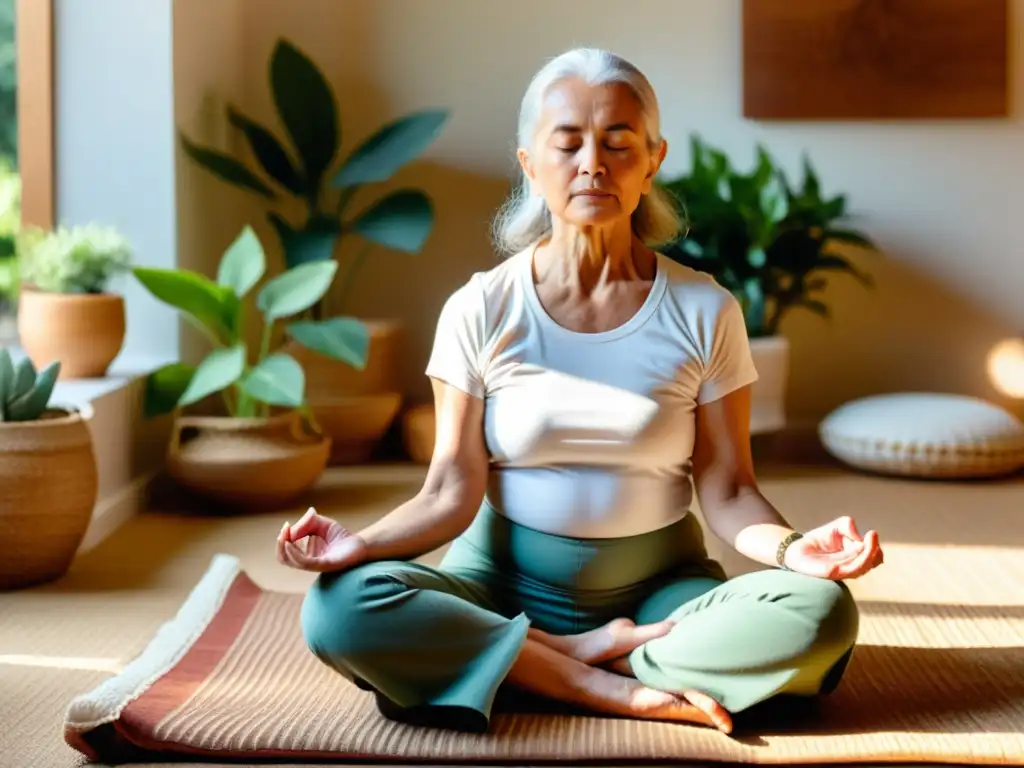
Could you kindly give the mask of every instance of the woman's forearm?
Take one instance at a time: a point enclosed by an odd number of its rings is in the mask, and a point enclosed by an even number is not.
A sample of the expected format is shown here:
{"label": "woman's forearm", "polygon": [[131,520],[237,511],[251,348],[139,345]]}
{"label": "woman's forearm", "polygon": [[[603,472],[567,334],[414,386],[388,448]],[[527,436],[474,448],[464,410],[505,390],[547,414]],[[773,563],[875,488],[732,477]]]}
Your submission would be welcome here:
{"label": "woman's forearm", "polygon": [[765,565],[777,565],[776,555],[779,545],[794,529],[764,496],[755,488],[743,488],[728,498],[702,507],[706,522],[714,534],[732,546],[737,551],[750,559]]}
{"label": "woman's forearm", "polygon": [[427,493],[420,493],[374,523],[360,531],[358,535],[366,544],[368,561],[415,559],[450,542],[463,532],[471,522],[476,511],[476,506],[460,500]]}

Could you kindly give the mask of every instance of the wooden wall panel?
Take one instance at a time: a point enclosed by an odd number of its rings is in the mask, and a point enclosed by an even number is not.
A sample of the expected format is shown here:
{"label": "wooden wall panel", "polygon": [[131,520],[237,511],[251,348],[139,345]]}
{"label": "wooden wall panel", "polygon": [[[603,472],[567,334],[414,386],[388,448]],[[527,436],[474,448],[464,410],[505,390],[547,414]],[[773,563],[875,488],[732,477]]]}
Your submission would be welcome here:
{"label": "wooden wall panel", "polygon": [[1008,113],[1008,0],[743,0],[743,116],[759,119],[885,119],[1002,117]]}

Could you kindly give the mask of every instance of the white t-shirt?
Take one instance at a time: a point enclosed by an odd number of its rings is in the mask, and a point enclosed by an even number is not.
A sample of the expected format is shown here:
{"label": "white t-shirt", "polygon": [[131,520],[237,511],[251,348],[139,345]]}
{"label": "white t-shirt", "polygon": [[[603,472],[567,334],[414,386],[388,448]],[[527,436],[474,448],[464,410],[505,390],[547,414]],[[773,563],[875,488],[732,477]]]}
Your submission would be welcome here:
{"label": "white t-shirt", "polygon": [[439,318],[426,374],[485,401],[485,439],[492,458],[485,503],[515,522],[551,534],[580,538],[607,538],[637,535],[667,526],[688,514],[692,500],[691,459],[694,444],[695,406],[713,401],[757,379],[740,305],[733,296],[710,277],[659,254],[652,289],[639,311],[619,327],[600,333],[578,333],[556,323],[541,306],[532,277],[532,247],[483,272],[476,273],[447,299]]}

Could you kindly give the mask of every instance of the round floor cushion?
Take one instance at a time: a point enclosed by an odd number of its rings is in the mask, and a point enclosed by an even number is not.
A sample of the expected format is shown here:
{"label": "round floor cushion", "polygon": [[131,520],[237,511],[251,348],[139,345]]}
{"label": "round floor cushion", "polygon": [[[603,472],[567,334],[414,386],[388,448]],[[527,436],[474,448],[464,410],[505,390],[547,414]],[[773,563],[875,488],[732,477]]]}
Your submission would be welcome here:
{"label": "round floor cushion", "polygon": [[839,460],[856,468],[887,474],[920,477],[963,478],[996,476],[1013,472],[1024,466],[1024,422],[1004,409],[981,399],[961,395],[930,393],[899,393],[863,398],[843,405],[827,416],[819,425],[819,436],[826,450]]}

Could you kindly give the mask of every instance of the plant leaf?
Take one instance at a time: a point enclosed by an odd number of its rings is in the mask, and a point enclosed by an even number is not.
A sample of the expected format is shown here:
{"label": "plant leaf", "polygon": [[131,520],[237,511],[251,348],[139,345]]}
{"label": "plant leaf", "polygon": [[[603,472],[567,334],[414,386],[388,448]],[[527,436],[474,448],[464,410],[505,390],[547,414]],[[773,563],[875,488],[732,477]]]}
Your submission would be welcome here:
{"label": "plant leaf", "polygon": [[805,298],[796,303],[797,305],[805,307],[816,314],[826,319],[830,319],[830,309],[820,300]]}
{"label": "plant leaf", "polygon": [[324,296],[336,274],[338,266],[336,262],[332,260],[307,263],[292,268],[268,282],[259,293],[257,300],[257,308],[262,312],[267,323],[302,312],[316,303]]}
{"label": "plant leaf", "polygon": [[53,361],[37,377],[34,384],[30,389],[15,400],[9,403],[6,412],[6,419],[10,421],[22,421],[33,420],[39,417],[46,408],[52,394],[61,366],[60,361]]}
{"label": "plant leaf", "polygon": [[237,344],[231,347],[213,350],[197,367],[185,391],[179,399],[178,405],[183,406],[193,404],[206,397],[222,390],[238,381],[244,371],[246,360],[246,349],[244,344]]}
{"label": "plant leaf", "polygon": [[310,217],[304,229],[296,230],[277,213],[271,212],[267,217],[275,230],[281,243],[287,268],[291,268],[302,264],[333,259],[336,245],[341,233],[338,219],[326,216]]}
{"label": "plant leaf", "polygon": [[14,365],[9,351],[6,349],[0,349],[0,420],[3,420],[3,411],[6,399],[12,394],[15,377]]}
{"label": "plant leaf", "polygon": [[363,237],[382,246],[396,250],[411,253],[418,253],[432,230],[434,221],[433,209],[429,198],[421,191],[404,189],[393,192],[379,200],[358,216],[351,227]]}
{"label": "plant leaf", "polygon": [[825,240],[834,240],[846,244],[854,245],[866,249],[875,250],[876,246],[870,239],[863,235],[852,230],[842,229],[827,229],[824,234]]}
{"label": "plant leaf", "polygon": [[241,383],[242,389],[253,398],[270,405],[297,407],[303,402],[305,383],[304,371],[298,362],[285,353],[277,353],[266,358],[248,373]]}
{"label": "plant leaf", "polygon": [[239,129],[245,136],[253,153],[266,173],[286,189],[296,195],[303,195],[306,190],[306,184],[300,171],[294,167],[285,149],[270,131],[232,107],[228,107],[228,122]]}
{"label": "plant leaf", "polygon": [[747,259],[750,266],[759,269],[765,265],[767,260],[767,255],[763,248],[755,247],[748,251]]}
{"label": "plant leaf", "polygon": [[439,135],[449,116],[449,112],[444,110],[427,110],[408,115],[385,125],[358,146],[349,156],[333,178],[332,185],[338,188],[385,181],[391,178],[397,170],[421,154]]}
{"label": "plant leaf", "polygon": [[315,197],[324,173],[332,162],[337,151],[339,139],[337,112],[333,91],[316,65],[290,41],[282,39],[276,45],[270,62],[270,82],[273,99],[280,118],[300,157],[305,171],[308,195]]}
{"label": "plant leaf", "polygon": [[14,394],[22,394],[31,388],[37,377],[37,372],[30,358],[26,355],[15,365],[13,391]]}
{"label": "plant leaf", "polygon": [[260,179],[242,163],[229,156],[214,150],[201,147],[193,143],[182,134],[180,138],[184,150],[195,162],[225,182],[270,199],[276,199],[274,192]]}
{"label": "plant leaf", "polygon": [[218,285],[204,276],[188,270],[145,267],[134,267],[132,272],[142,285],[157,299],[190,316],[200,325],[221,340],[232,339],[236,329],[236,318],[239,302],[230,290]]}
{"label": "plant leaf", "polygon": [[173,362],[165,365],[150,374],[146,380],[143,408],[145,418],[152,418],[171,412],[176,409],[182,397],[186,391],[196,371],[194,366],[179,362]]}
{"label": "plant leaf", "polygon": [[369,331],[365,324],[356,318],[336,317],[322,321],[301,321],[290,323],[286,329],[293,339],[306,348],[347,364],[358,370],[365,369],[369,346]]}
{"label": "plant leaf", "polygon": [[252,227],[247,225],[231,244],[221,259],[218,269],[217,281],[220,286],[231,289],[238,298],[243,298],[259,281],[266,272],[266,260],[262,246]]}
{"label": "plant leaf", "polygon": [[834,255],[821,255],[813,267],[817,269],[834,270],[848,273],[856,279],[865,287],[873,287],[874,282],[870,275],[862,272],[855,267],[846,259],[842,257]]}

